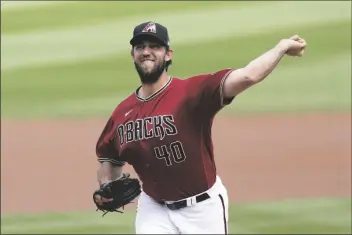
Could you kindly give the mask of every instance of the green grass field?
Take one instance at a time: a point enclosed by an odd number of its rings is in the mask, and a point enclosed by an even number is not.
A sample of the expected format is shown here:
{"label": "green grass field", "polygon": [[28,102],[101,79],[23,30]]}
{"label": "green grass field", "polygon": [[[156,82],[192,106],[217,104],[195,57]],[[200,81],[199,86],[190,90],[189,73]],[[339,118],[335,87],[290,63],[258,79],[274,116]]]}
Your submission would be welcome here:
{"label": "green grass field", "polygon": [[[284,233],[299,234],[346,234],[351,233],[351,201],[348,199],[318,199],[310,200],[307,199],[303,200],[290,200],[278,202],[265,203],[235,204],[231,207],[229,217],[229,233],[254,234],[280,234]],[[70,234],[74,233],[87,234],[129,234],[134,233],[134,218],[135,212],[129,211],[123,214],[117,213],[110,213],[101,218],[98,212],[62,213],[35,215],[7,216],[2,217],[2,223],[1,232],[4,233],[60,234]]]}
{"label": "green grass field", "polygon": [[[171,76],[184,77],[200,73],[212,72],[227,67],[241,67],[276,44],[282,38],[298,34],[307,40],[308,46],[304,58],[284,58],[279,66],[267,80],[242,94],[223,112],[227,114],[240,114],[264,112],[346,112],[351,108],[351,3],[335,1],[329,2],[155,2],[137,2],[128,1],[120,2],[72,2],[65,1],[54,3],[22,3],[1,2],[1,118],[82,117],[107,117],[118,103],[139,85],[139,79],[134,69],[129,53],[130,48],[129,41],[134,26],[145,21],[154,20],[169,26],[172,47],[175,51]],[[351,233],[351,199],[315,199],[266,203],[255,203],[231,206],[230,221],[230,233]],[[1,233],[133,233],[134,213],[110,214],[100,219],[96,212],[79,212],[79,213],[24,215],[1,215]]]}
{"label": "green grass field", "polygon": [[[235,105],[230,106],[225,112],[238,114],[250,112],[319,111],[349,110],[351,103],[351,15],[348,2],[326,2],[322,3],[306,2],[270,2],[262,3],[224,2],[215,6],[215,2],[193,3],[172,2],[170,6],[157,2],[145,5],[149,15],[143,15],[144,7],[132,10],[135,3],[127,2],[78,2],[49,4],[36,8],[26,7],[3,7],[2,18],[2,41],[1,45],[2,67],[2,117],[73,116],[107,116],[114,106],[139,85],[139,79],[131,62],[129,40],[133,26],[140,22],[155,19],[169,26],[172,46],[175,50],[174,65],[169,72],[174,76],[185,77],[193,74],[209,72],[228,67],[241,67],[257,56],[274,46],[281,38],[299,34],[307,40],[308,47],[304,58],[285,58],[267,80],[239,96]],[[165,9],[173,9],[169,14],[165,14]],[[296,17],[297,10],[301,15]]]}

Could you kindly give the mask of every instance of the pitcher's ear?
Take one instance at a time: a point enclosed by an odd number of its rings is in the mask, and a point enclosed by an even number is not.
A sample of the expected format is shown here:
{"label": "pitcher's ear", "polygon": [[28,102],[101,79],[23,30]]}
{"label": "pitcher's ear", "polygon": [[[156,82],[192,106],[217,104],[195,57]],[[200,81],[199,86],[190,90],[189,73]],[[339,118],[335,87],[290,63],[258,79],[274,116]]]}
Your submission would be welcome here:
{"label": "pitcher's ear", "polygon": [[166,61],[171,61],[173,56],[174,51],[171,49],[169,49],[166,53]]}

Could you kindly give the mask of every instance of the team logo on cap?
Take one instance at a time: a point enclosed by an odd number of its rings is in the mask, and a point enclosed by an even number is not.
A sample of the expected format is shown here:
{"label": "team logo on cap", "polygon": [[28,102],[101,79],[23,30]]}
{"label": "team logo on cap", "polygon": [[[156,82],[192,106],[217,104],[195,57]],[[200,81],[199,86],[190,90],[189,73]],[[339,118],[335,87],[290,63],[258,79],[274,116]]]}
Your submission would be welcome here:
{"label": "team logo on cap", "polygon": [[156,33],[156,27],[155,23],[151,22],[147,24],[142,31],[143,32],[149,32]]}

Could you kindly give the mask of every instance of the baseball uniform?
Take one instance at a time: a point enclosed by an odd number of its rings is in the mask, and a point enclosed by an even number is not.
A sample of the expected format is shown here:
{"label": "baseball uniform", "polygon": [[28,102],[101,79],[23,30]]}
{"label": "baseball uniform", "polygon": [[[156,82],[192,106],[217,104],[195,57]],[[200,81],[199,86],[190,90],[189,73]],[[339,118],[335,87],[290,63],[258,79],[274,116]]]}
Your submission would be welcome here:
{"label": "baseball uniform", "polygon": [[[222,87],[232,68],[219,70],[213,73],[203,74],[185,78],[179,78],[170,76],[168,80],[158,91],[146,98],[142,98],[138,94],[139,88],[119,104],[112,113],[95,146],[99,162],[107,161],[115,165],[122,166],[127,163],[132,165],[142,183],[143,190],[138,200],[137,213],[135,224],[137,234],[155,233],[153,234],[191,233],[195,234],[218,233],[226,234],[228,229],[228,198],[227,191],[217,173],[215,164],[211,131],[214,117],[224,106],[231,103],[233,99],[224,100],[222,93]],[[158,25],[151,31],[146,33],[153,33],[158,32]]]}

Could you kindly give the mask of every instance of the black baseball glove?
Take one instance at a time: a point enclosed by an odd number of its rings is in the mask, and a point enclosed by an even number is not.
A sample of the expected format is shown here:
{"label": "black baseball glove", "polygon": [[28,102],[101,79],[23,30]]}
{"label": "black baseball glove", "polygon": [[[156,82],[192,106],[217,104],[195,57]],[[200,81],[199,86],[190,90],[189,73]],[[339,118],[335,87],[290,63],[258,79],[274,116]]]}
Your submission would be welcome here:
{"label": "black baseball glove", "polygon": [[[97,211],[100,210],[104,212],[103,216],[109,212],[117,212],[124,213],[118,210],[120,207],[124,208],[125,205],[131,203],[134,199],[140,195],[141,191],[141,186],[139,180],[135,178],[130,178],[130,174],[124,173],[121,177],[115,180],[106,183],[101,185],[99,189],[94,192],[93,197],[94,202],[97,207]],[[99,196],[109,199],[113,199],[108,202],[103,202],[103,204],[98,204],[95,199],[96,195],[101,195]]]}

